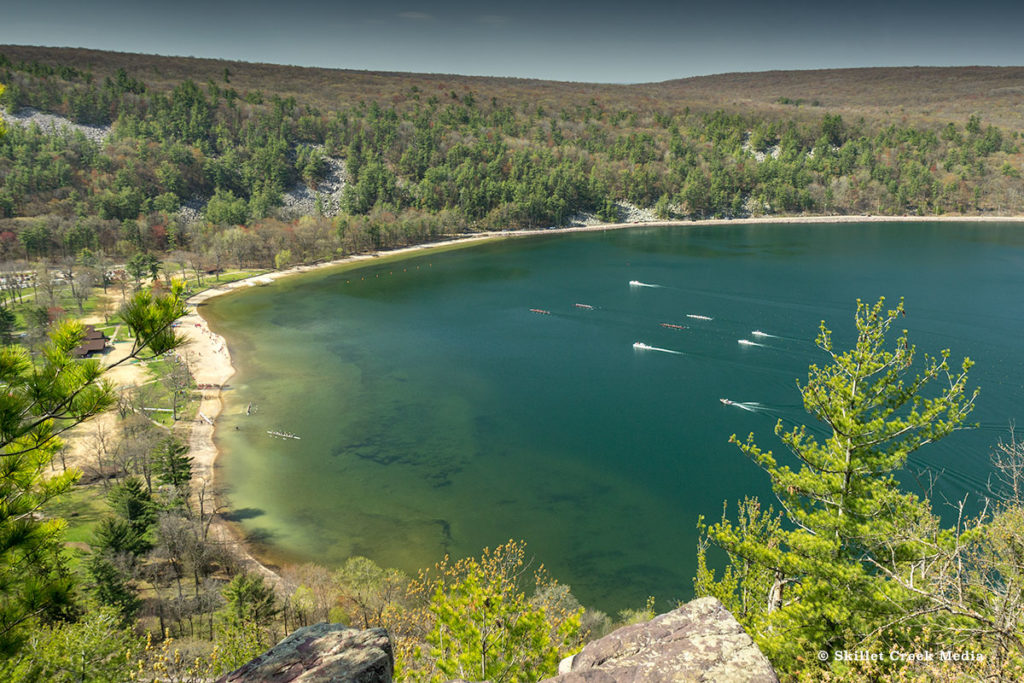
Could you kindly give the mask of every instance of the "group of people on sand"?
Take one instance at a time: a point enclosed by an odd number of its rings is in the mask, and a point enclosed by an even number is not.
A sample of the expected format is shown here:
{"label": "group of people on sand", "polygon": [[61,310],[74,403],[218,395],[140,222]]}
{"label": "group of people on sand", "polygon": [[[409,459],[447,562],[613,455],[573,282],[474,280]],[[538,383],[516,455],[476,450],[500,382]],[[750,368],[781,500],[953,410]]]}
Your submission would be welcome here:
{"label": "group of people on sand", "polygon": [[[222,353],[227,356],[226,344],[223,338],[215,334],[204,325],[200,323],[195,323],[195,327],[199,329],[211,342],[211,347],[215,353]],[[202,355],[202,351],[197,351],[197,355]]]}

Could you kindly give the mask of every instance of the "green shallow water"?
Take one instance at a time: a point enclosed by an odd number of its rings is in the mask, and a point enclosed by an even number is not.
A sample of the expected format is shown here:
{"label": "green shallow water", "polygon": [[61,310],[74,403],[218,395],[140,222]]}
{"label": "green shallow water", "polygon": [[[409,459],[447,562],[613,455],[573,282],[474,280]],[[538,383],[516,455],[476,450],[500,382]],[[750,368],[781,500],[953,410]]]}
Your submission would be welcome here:
{"label": "green shallow water", "polygon": [[[956,360],[966,354],[977,361],[971,381],[983,388],[973,418],[982,425],[915,454],[904,479],[927,468],[942,471],[936,495],[949,499],[984,488],[988,450],[1024,412],[1024,369],[1018,343],[1024,328],[1024,225],[876,224],[766,225],[636,229],[515,239],[342,270],[315,272],[212,300],[201,312],[228,341],[236,369],[215,438],[221,451],[218,478],[226,485],[234,519],[263,551],[279,561],[314,561],[334,566],[355,553],[411,572],[444,556],[472,554],[513,537],[527,540],[531,553],[586,604],[610,611],[641,605],[648,594],[666,602],[690,597],[698,516],[718,517],[724,500],[770,494],[765,476],[727,441],[731,434],[755,432],[762,446],[776,448],[774,422],[805,420],[794,381],[823,359],[812,343],[820,320],[827,320],[841,348],[850,343],[855,300],[905,296],[911,341],[923,352],[950,347]],[[302,440],[273,439],[266,430],[295,432]],[[659,326],[662,322],[688,326],[682,331]],[[663,350],[634,350],[635,341]],[[746,406],[722,406],[720,396]]]}

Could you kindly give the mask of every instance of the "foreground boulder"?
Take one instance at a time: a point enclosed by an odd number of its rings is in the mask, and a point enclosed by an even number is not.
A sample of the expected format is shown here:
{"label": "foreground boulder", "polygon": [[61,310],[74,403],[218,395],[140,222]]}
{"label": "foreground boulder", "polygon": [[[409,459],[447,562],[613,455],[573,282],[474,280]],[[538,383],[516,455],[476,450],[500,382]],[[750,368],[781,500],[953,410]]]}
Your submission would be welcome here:
{"label": "foreground boulder", "polygon": [[747,682],[754,683],[777,683],[777,678],[769,662],[736,620],[717,599],[708,597],[695,600],[673,611],[658,616],[647,622],[621,628],[606,636],[585,646],[578,654],[563,661],[559,669],[560,675],[546,681],[561,683],[607,683],[644,682],[649,683],[703,681],[719,683]]}
{"label": "foreground boulder", "polygon": [[394,665],[392,647],[386,630],[379,628],[363,630],[322,622],[296,630],[272,649],[231,673],[219,679],[216,683],[326,683],[330,682],[391,683]]}
{"label": "foreground boulder", "polygon": [[[546,683],[665,683],[705,681],[711,683],[779,683],[769,662],[735,619],[716,598],[702,598],[646,622],[625,627],[585,646],[578,654],[562,661],[556,678],[547,679]],[[294,632],[274,648],[220,679],[217,683],[391,683],[394,663],[392,647],[386,631],[380,628],[360,630],[337,624],[320,623]]]}

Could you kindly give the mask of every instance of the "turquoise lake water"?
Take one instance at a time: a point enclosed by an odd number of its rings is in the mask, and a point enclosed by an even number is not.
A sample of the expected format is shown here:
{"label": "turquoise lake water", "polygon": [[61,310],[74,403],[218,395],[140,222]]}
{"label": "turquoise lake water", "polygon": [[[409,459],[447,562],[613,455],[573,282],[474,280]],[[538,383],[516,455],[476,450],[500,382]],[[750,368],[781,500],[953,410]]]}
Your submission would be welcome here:
{"label": "turquoise lake water", "polygon": [[[949,347],[957,364],[965,354],[976,361],[970,384],[982,388],[972,419],[981,425],[916,452],[902,478],[909,489],[925,470],[940,472],[935,505],[985,488],[990,449],[1024,413],[1024,361],[1019,348],[1024,325],[1024,224],[873,223],[647,228],[520,238],[393,261],[372,261],[358,269],[318,271],[215,299],[201,309],[215,331],[226,336],[236,369],[217,430],[219,481],[227,487],[233,518],[265,554],[278,561],[314,561],[334,566],[355,553],[412,572],[450,554],[460,557],[514,538],[527,540],[529,552],[586,604],[608,611],[641,606],[649,594],[663,604],[692,595],[697,517],[718,518],[724,501],[770,493],[766,476],[727,441],[730,435],[754,432],[760,445],[778,450],[775,422],[806,422],[796,385],[811,364],[826,362],[812,343],[821,319],[834,331],[838,348],[850,346],[856,299],[905,298],[910,342],[929,354]],[[302,440],[272,438],[266,430],[294,433]],[[723,396],[744,405],[722,405]]]}

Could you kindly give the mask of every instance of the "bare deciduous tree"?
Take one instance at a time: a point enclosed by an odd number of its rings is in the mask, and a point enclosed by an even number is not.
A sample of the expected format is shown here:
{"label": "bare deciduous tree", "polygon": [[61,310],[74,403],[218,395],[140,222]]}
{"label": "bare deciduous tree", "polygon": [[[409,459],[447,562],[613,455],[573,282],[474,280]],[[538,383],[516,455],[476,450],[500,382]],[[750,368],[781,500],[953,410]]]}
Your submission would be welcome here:
{"label": "bare deciduous tree", "polygon": [[164,385],[171,394],[172,414],[175,421],[179,420],[178,410],[187,400],[193,384],[193,380],[188,364],[184,358],[174,356],[170,372],[164,377]]}

